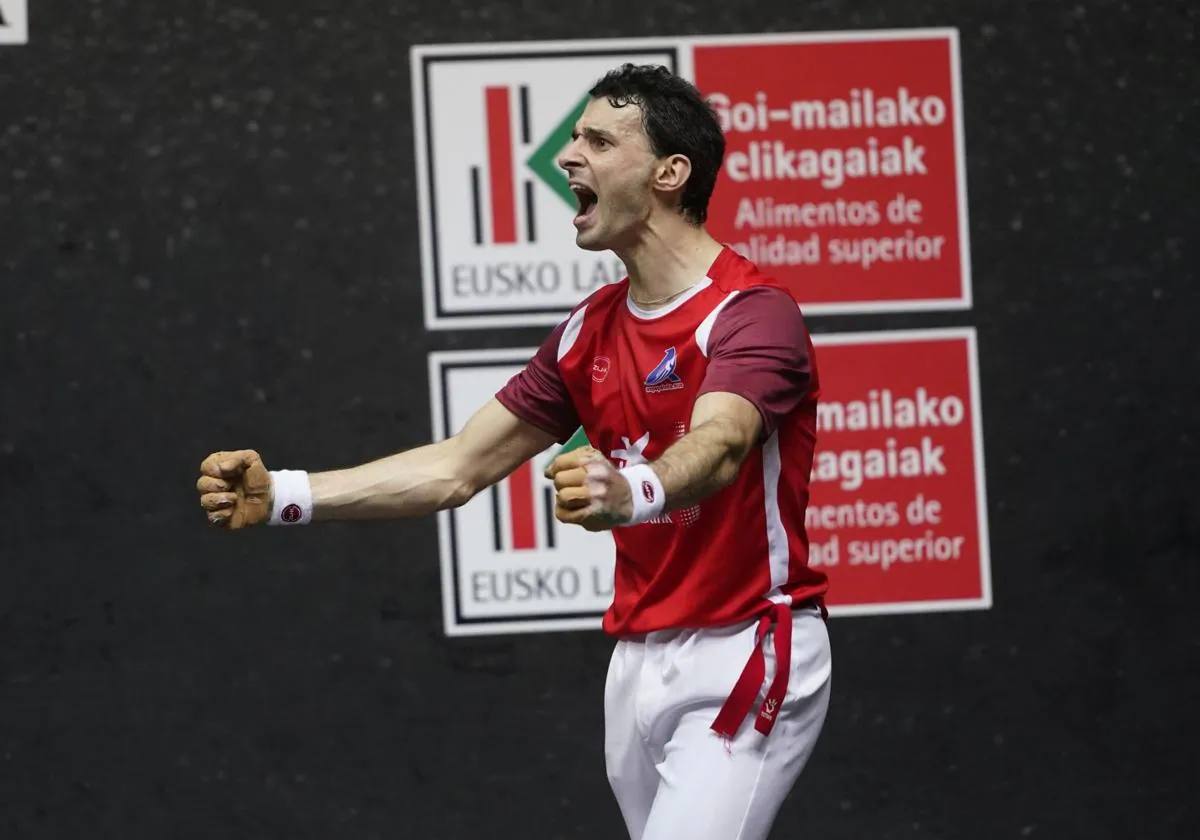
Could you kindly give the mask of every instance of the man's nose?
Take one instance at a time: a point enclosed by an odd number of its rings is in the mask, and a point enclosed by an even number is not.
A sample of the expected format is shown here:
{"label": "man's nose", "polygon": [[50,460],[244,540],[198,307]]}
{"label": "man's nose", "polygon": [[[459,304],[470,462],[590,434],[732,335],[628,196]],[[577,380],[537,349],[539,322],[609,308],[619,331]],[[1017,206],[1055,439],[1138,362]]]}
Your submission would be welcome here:
{"label": "man's nose", "polygon": [[584,165],[579,152],[579,137],[571,141],[560,153],[556,160],[559,167],[570,172],[571,169]]}

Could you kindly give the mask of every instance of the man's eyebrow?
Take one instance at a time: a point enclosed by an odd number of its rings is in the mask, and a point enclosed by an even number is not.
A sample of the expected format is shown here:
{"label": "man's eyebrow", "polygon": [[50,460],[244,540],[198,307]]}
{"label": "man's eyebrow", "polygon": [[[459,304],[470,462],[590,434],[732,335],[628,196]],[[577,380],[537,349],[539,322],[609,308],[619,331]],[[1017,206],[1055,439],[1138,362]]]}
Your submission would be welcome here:
{"label": "man's eyebrow", "polygon": [[572,137],[576,137],[581,134],[590,139],[602,139],[611,142],[615,142],[615,136],[607,131],[588,126],[589,127],[577,128],[573,131]]}

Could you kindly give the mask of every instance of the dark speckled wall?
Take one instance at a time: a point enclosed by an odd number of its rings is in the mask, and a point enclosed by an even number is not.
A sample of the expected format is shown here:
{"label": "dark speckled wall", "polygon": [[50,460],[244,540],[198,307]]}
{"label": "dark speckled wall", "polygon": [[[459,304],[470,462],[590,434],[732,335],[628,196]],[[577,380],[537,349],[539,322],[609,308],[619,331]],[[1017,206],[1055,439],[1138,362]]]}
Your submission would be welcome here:
{"label": "dark speckled wall", "polygon": [[212,448],[257,445],[273,465],[325,469],[420,443],[430,435],[424,355],[435,348],[530,345],[541,330],[427,334],[422,327],[407,48],[429,42],[938,26],[960,27],[976,309],[966,313],[813,319],[814,331],[973,324],[979,329],[996,608],[986,612],[835,620],[835,696],[823,740],[776,828],[774,838],[1179,838],[1195,832],[1200,654],[1197,608],[1200,531],[1197,352],[1197,10],[1189,3],[842,2],[731,4],[615,2],[228,3],[32,0],[29,46],[0,48],[0,512],[0,836],[47,838],[618,838],[622,829],[602,771],[600,694],[610,645],[598,632],[448,641],[441,633],[434,521],[230,535],[207,530],[191,490],[197,463]]}

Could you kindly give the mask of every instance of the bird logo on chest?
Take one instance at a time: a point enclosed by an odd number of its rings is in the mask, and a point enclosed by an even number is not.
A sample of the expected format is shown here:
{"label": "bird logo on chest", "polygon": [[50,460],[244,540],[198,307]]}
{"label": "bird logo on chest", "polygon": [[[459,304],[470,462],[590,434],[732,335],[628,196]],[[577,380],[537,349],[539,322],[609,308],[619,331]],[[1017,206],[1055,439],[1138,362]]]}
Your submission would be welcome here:
{"label": "bird logo on chest", "polygon": [[666,349],[662,358],[646,377],[644,381],[644,388],[646,393],[657,393],[676,390],[684,388],[684,382],[677,372],[678,358],[676,348],[673,346]]}

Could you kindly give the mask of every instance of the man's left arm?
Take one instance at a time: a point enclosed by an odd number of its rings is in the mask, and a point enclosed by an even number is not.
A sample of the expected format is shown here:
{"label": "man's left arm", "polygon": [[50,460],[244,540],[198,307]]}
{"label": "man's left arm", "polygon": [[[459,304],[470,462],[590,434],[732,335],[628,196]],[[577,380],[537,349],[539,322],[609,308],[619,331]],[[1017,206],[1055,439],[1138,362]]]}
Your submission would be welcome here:
{"label": "man's left arm", "polygon": [[[725,392],[712,392],[700,395],[694,406],[690,431],[649,466],[660,484],[650,492],[663,492],[664,511],[688,507],[732,483],[744,459],[754,445],[762,426],[762,420],[754,405],[741,396]],[[632,484],[595,449],[584,447],[560,456],[548,468],[546,477],[554,479],[558,493],[556,516],[561,522],[581,525],[588,530],[603,530],[629,523],[634,511]]]}
{"label": "man's left arm", "polygon": [[648,510],[655,513],[688,507],[734,482],[741,465],[754,446],[774,432],[778,423],[806,397],[814,381],[810,344],[798,307],[784,291],[765,288],[744,292],[719,317],[709,340],[710,366],[694,406],[689,431],[653,463],[616,470],[600,452],[586,447],[561,456],[546,470],[557,489],[556,517],[562,521],[598,531],[642,520]]}

